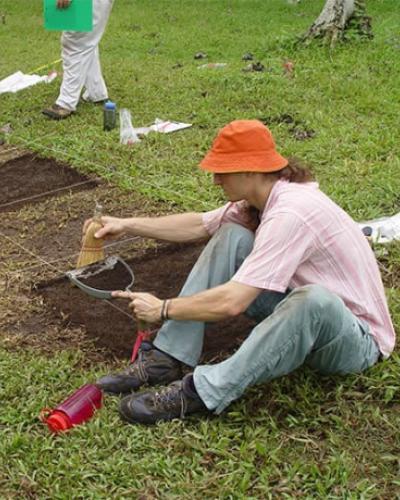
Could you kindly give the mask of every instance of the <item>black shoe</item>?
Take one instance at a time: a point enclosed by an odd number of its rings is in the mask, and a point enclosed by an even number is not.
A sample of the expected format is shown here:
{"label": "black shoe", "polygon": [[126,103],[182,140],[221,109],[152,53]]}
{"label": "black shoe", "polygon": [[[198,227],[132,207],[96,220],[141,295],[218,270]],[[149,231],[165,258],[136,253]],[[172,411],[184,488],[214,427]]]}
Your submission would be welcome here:
{"label": "black shoe", "polygon": [[120,404],[119,412],[122,419],[128,422],[133,423],[154,424],[159,421],[164,421],[171,420],[175,418],[183,418],[188,414],[205,411],[209,411],[197,393],[192,387],[192,374],[188,374],[181,380],[173,382],[168,386],[158,391],[148,391],[133,395],[123,398]]}
{"label": "black shoe", "polygon": [[146,383],[150,385],[165,384],[182,377],[181,363],[169,355],[157,349],[150,342],[142,342],[137,359],[125,370],[121,373],[108,375],[101,378],[96,383],[102,390],[108,393],[121,394],[133,392]]}

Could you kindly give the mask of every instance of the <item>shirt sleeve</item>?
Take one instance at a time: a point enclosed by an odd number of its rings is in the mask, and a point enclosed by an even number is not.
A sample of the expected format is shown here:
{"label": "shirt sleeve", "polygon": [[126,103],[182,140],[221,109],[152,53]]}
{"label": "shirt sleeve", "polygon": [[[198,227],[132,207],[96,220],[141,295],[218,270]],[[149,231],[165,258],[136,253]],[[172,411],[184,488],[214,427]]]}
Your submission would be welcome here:
{"label": "shirt sleeve", "polygon": [[223,223],[232,222],[242,225],[250,229],[248,220],[245,215],[243,208],[244,204],[241,202],[229,202],[223,206],[211,211],[202,214],[202,221],[205,228],[210,235],[212,235],[220,228]]}
{"label": "shirt sleeve", "polygon": [[315,238],[313,233],[307,225],[303,222],[299,216],[291,213],[283,213],[272,217],[262,222],[257,231],[253,250],[244,261],[232,279],[233,280],[253,287],[281,292],[285,292],[288,288],[291,280],[299,266],[308,258],[315,248]]}

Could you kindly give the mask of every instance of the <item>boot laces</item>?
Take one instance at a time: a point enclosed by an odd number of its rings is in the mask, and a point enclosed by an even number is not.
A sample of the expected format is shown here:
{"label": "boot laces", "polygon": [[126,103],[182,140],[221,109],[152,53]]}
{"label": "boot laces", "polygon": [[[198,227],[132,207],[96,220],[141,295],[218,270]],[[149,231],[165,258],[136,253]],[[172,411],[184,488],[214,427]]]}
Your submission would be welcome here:
{"label": "boot laces", "polygon": [[132,363],[129,366],[125,372],[129,375],[137,375],[140,380],[145,383],[147,382],[149,377],[146,370],[145,363],[146,360],[144,355],[146,351],[139,350],[137,359]]}
{"label": "boot laces", "polygon": [[173,411],[177,409],[177,405],[179,404],[179,412],[180,418],[184,418],[186,411],[187,404],[184,397],[182,388],[181,385],[177,386],[169,386],[162,389],[154,394],[154,406],[162,410],[169,411]]}

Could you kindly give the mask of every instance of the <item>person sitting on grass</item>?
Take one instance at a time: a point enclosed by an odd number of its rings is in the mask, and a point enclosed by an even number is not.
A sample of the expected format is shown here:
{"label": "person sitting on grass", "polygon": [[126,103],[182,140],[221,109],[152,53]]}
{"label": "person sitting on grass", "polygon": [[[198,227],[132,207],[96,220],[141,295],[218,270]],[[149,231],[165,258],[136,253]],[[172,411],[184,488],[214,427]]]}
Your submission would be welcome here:
{"label": "person sitting on grass", "polygon": [[[388,357],[394,348],[395,336],[377,263],[366,238],[352,218],[321,191],[308,170],[278,154],[270,130],[257,120],[236,120],[221,129],[208,153],[200,164],[202,169],[213,173],[214,183],[222,188],[229,202],[220,208],[204,213],[187,213],[151,218],[126,218],[102,217],[103,226],[95,235],[99,238],[117,237],[125,233],[164,240],[184,242],[210,238],[189,275],[179,297],[164,299],[148,293],[116,291],[113,296],[127,298],[135,317],[149,323],[164,322],[153,342],[144,342],[135,361],[124,372],[103,377],[96,383],[107,393],[128,394],[120,401],[120,416],[128,422],[151,424],[205,411],[220,413],[251,386],[267,382],[291,372],[303,365],[324,374],[358,373],[374,365],[379,359]],[[258,323],[234,354],[220,363],[199,365],[206,322],[215,322],[243,314],[253,317]],[[164,388],[134,392],[146,384],[151,386],[164,384]],[[193,371],[182,378],[182,365],[192,367]]]}

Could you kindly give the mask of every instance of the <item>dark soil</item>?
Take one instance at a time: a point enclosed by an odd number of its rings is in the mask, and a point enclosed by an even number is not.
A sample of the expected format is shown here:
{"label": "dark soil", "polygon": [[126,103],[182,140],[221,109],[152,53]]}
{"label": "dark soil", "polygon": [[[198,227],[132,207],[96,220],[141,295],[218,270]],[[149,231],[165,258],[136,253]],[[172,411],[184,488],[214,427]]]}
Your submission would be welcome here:
{"label": "dark soil", "polygon": [[[95,345],[105,351],[105,356],[124,358],[129,357],[136,335],[136,322],[129,312],[127,301],[119,299],[108,301],[93,298],[72,285],[67,278],[62,277],[37,285],[38,290],[56,317],[67,327],[83,326],[89,338],[93,339]],[[134,290],[152,293],[161,298],[169,298],[177,296],[190,270],[201,251],[202,245],[164,245],[157,248],[149,249],[126,261],[135,273]],[[252,324],[249,319],[243,318],[217,323],[207,329],[204,350],[204,360],[221,359],[238,347],[249,332]],[[107,285],[98,281],[96,285],[111,287],[111,282]],[[116,284],[121,276],[116,276]]]}
{"label": "dark soil", "polygon": [[92,180],[85,176],[80,174],[65,164],[59,163],[52,159],[45,159],[29,153],[21,157],[16,158],[9,161],[0,166],[1,177],[0,192],[0,212],[11,211],[18,209],[27,204],[36,202],[39,199],[57,196],[68,191],[78,191],[94,188],[97,184],[96,180]]}
{"label": "dark soil", "polygon": [[80,270],[80,272],[74,275],[75,279],[87,286],[94,289],[107,291],[120,290],[125,290],[131,283],[134,278],[133,277],[123,263],[118,260],[111,266],[105,261],[101,261],[97,263],[86,266]]}
{"label": "dark soil", "polygon": [[[14,350],[17,346],[32,346],[42,352],[54,353],[61,349],[80,348],[97,360],[128,357],[135,338],[136,325],[125,300],[104,301],[90,297],[74,286],[64,277],[53,279],[75,266],[81,243],[82,222],[93,214],[95,199],[102,204],[106,214],[118,216],[152,216],[170,213],[174,207],[148,200],[134,192],[126,191],[102,183],[93,189],[80,192],[60,190],[60,196],[38,198],[25,203],[13,206],[13,210],[3,211],[1,232],[0,284],[4,292],[0,296],[0,340]],[[135,274],[134,290],[151,292],[162,298],[176,297],[201,250],[201,246],[158,244],[139,238],[128,240],[112,242],[105,255],[119,254],[126,260]],[[85,178],[73,170],[50,159],[44,160],[11,148],[0,149],[0,170],[3,181],[0,186],[0,203],[13,199],[8,189],[24,189],[27,196],[50,189],[50,182],[60,186],[60,178],[64,178],[64,186]],[[250,331],[253,323],[243,317],[207,326],[203,361],[220,360],[237,348]],[[390,257],[381,259],[380,265],[386,287],[398,288],[400,280],[398,252],[391,248]],[[106,277],[109,288],[125,288],[124,282],[116,274],[115,282]],[[289,115],[281,115],[280,121],[291,125],[295,120]],[[101,286],[105,275],[99,281],[86,282],[92,286]],[[32,283],[37,284],[40,293],[30,291]],[[29,165],[39,165],[39,172],[30,169]],[[9,175],[12,182],[5,181],[4,175]],[[94,186],[88,182],[86,188]],[[18,173],[12,174],[14,167]]]}
{"label": "dark soil", "polygon": [[288,126],[288,129],[291,135],[297,140],[303,141],[314,137],[316,134],[315,130],[308,127],[302,120],[294,118],[292,115],[284,113],[277,116],[268,116],[260,118],[263,123],[268,126],[275,123],[278,124],[284,124]]}

